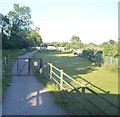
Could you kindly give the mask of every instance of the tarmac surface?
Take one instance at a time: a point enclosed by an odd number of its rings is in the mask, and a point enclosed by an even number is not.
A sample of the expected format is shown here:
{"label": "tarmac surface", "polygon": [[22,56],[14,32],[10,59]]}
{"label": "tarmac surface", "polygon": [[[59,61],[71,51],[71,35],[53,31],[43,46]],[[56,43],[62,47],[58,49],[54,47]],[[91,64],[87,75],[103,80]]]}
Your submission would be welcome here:
{"label": "tarmac surface", "polygon": [[[29,75],[24,76],[18,75],[20,76],[12,76],[12,81],[9,86],[4,98],[3,97],[2,110],[2,115],[67,115],[64,109],[55,103],[54,97],[51,95],[47,89],[42,83],[38,82],[35,76],[27,76]],[[22,59],[22,60],[19,61],[19,67],[21,67],[22,71],[19,72],[22,74],[26,74],[28,69],[28,66],[27,61],[26,61]],[[30,52],[24,55],[19,57],[20,58],[29,58],[35,51],[31,52]],[[16,61],[12,69],[12,73],[16,73],[17,71],[17,63]],[[24,64],[24,68],[22,70],[22,68]]]}

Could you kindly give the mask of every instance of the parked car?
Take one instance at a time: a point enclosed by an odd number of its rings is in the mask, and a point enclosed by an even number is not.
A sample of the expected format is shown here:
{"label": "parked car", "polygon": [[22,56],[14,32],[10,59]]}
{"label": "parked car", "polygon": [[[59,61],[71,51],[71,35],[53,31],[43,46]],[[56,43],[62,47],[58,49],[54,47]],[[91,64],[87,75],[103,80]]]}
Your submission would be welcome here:
{"label": "parked car", "polygon": [[81,55],[82,55],[83,50],[82,49],[78,49],[74,51],[74,55],[80,56]]}

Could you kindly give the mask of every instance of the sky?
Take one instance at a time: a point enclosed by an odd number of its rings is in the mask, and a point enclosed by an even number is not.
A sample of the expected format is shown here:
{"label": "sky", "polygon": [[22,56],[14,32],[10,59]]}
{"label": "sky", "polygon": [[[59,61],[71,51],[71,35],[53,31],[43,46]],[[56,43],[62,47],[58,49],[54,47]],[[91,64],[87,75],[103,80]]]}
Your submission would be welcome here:
{"label": "sky", "polygon": [[88,43],[92,42],[93,43],[98,44],[102,43],[111,39],[118,41],[118,1],[120,0],[23,0],[0,0],[0,13],[4,14],[5,15],[11,10],[13,10],[13,4],[15,3],[20,5],[21,6],[29,6],[31,10],[32,21],[33,21],[32,27],[39,27],[40,29],[40,35],[42,36],[43,42],[70,42],[71,37],[74,35],[78,35],[83,43]]}

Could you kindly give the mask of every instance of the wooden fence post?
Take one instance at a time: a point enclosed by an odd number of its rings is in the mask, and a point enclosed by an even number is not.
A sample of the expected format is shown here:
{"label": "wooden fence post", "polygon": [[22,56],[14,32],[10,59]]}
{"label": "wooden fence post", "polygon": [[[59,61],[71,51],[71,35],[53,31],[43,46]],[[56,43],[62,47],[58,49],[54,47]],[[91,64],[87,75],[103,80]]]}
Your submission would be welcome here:
{"label": "wooden fence post", "polygon": [[50,65],[50,81],[52,78],[52,62]]}
{"label": "wooden fence post", "polygon": [[63,85],[63,70],[60,70],[60,90],[63,90],[63,87],[62,89]]}
{"label": "wooden fence post", "polygon": [[43,68],[42,67],[42,59],[40,59],[40,68],[39,69]]}
{"label": "wooden fence post", "polygon": [[84,104],[85,98],[85,91],[86,85],[83,81],[82,84],[82,89],[81,102],[81,113],[83,116],[84,112],[84,108],[85,104],[84,106],[85,102]]}

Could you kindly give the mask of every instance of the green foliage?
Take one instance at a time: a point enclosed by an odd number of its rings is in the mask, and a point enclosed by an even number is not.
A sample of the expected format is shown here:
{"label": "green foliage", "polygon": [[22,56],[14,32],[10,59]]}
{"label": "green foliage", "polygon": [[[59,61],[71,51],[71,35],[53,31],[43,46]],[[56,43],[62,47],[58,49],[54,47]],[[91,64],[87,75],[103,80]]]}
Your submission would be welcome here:
{"label": "green foliage", "polygon": [[80,36],[73,35],[71,39],[71,42],[81,42],[80,38],[78,37]]}
{"label": "green foliage", "polygon": [[71,48],[78,49],[79,48],[83,48],[83,44],[80,42],[70,42],[72,43],[64,42],[50,42],[52,43],[47,43],[47,45],[54,45],[56,47],[65,47],[67,50]]}
{"label": "green foliage", "polygon": [[83,48],[83,45],[79,37],[80,36],[73,35],[71,39],[71,43],[62,43],[65,44],[63,47],[65,46],[67,50],[71,48],[78,49],[79,48]]}
{"label": "green foliage", "polygon": [[65,46],[69,43],[67,42],[52,42],[50,43],[50,42],[45,44],[50,45],[54,45],[56,47],[67,47]]}
{"label": "green foliage", "polygon": [[101,45],[100,45],[103,49],[103,56],[115,57],[118,53],[118,46],[117,42],[113,41],[115,40],[111,40],[107,42],[105,42]]}
{"label": "green foliage", "polygon": [[32,41],[30,42],[33,43],[34,46],[38,46],[43,43],[42,40],[41,36],[39,34],[39,30],[40,30],[37,26],[36,28],[31,30],[28,35],[27,38]]}
{"label": "green foliage", "polygon": [[83,48],[83,44],[79,42],[74,42],[70,43],[70,48],[79,49],[79,48]]}
{"label": "green foliage", "polygon": [[39,34],[39,30],[41,30],[37,27],[36,29],[31,29],[30,26],[31,22],[32,24],[31,19],[31,12],[30,8],[25,6],[21,7],[20,8],[19,4],[14,4],[13,7],[13,11],[11,11],[7,14],[9,15],[3,16],[2,20],[2,24],[3,30],[2,29],[3,38],[2,36],[3,42],[2,40],[3,48],[4,49],[14,49],[27,48],[31,46],[36,46],[40,44],[41,42],[42,44],[42,39],[40,35]]}
{"label": "green foliage", "polygon": [[11,10],[8,14],[8,18],[9,17],[11,23],[10,23],[13,27],[13,25],[17,25],[18,29],[30,28],[29,27],[30,23],[31,25],[31,19],[30,21],[31,17],[31,12],[30,8],[25,6],[21,7],[20,8],[19,4],[14,4],[13,7],[14,8],[12,12]]}
{"label": "green foliage", "polygon": [[100,47],[97,45],[93,43],[88,43],[90,44],[82,44],[84,45],[84,49],[88,49],[95,50],[100,50]]}

